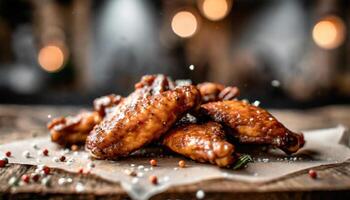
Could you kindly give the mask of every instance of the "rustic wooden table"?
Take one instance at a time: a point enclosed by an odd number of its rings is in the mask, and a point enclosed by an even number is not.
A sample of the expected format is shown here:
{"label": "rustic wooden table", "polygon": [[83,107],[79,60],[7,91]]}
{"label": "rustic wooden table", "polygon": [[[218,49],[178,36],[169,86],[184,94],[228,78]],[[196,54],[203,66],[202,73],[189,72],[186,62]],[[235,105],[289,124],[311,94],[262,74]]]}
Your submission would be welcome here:
{"label": "rustic wooden table", "polygon": [[[156,195],[151,199],[195,199],[196,191],[200,189],[205,191],[205,199],[308,199],[312,198],[319,199],[350,199],[350,161],[345,163],[332,166],[322,167],[317,168],[319,179],[313,180],[307,175],[307,171],[303,171],[289,176],[279,180],[261,184],[254,184],[237,181],[221,180],[215,180],[202,182],[194,184],[175,187],[169,189],[163,193]],[[31,166],[27,166],[11,164],[10,167],[0,168],[0,199],[61,199],[65,198],[70,199],[129,199],[128,195],[123,190],[119,184],[108,182],[92,175],[83,176],[75,174],[71,174],[61,170],[54,170],[53,183],[57,183],[57,179],[62,176],[69,176],[73,178],[73,181],[80,181],[86,183],[85,192],[77,194],[71,185],[62,185],[54,184],[50,187],[46,187],[39,184],[33,184],[12,188],[8,184],[8,180],[13,176],[19,177],[23,174],[33,172],[35,168]],[[0,144],[19,139],[30,138],[34,134],[39,135],[48,134],[45,125],[48,120],[48,114],[53,117],[76,112],[80,108],[72,107],[20,106],[7,105],[0,105]],[[332,127],[341,124],[350,127],[350,106],[330,106],[308,110],[272,110],[273,114],[290,128],[294,130],[302,130],[318,128]]]}

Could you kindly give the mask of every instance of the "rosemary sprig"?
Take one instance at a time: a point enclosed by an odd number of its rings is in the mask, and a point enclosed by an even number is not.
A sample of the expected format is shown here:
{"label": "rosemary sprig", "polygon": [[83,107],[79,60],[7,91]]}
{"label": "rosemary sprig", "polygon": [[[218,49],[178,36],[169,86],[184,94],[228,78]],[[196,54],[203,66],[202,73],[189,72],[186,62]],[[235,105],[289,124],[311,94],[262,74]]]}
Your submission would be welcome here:
{"label": "rosemary sprig", "polygon": [[236,162],[233,167],[234,170],[242,168],[248,164],[248,163],[253,161],[253,160],[250,155],[244,154],[246,155],[241,155]]}

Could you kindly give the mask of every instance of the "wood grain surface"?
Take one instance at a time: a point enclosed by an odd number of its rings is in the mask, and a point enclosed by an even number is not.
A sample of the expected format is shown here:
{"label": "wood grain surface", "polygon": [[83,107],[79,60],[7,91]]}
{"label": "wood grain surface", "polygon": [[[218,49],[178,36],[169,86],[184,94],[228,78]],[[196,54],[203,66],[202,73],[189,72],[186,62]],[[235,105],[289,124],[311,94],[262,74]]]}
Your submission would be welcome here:
{"label": "wood grain surface", "polygon": [[[319,178],[315,180],[309,177],[306,171],[302,171],[279,180],[261,184],[246,183],[240,181],[222,180],[223,179],[200,182],[195,184],[173,187],[164,192],[153,197],[152,199],[196,199],[196,192],[200,189],[205,191],[205,199],[350,199],[350,161],[345,163],[329,166],[325,166],[317,168]],[[0,199],[129,199],[128,195],[123,190],[119,184],[109,182],[92,175],[81,175],[69,173],[61,170],[53,170],[54,175],[51,187],[46,187],[39,184],[31,184],[18,187],[9,187],[8,180],[13,176],[19,177],[23,174],[34,172],[35,168],[31,166],[19,165],[12,164],[8,167],[0,168]],[[30,138],[34,135],[41,135],[48,134],[45,125],[49,118],[74,113],[81,109],[76,107],[17,106],[11,105],[0,105],[0,144],[19,139]],[[308,110],[272,110],[273,114],[288,127],[296,131],[310,129],[331,127],[342,124],[350,128],[350,106],[329,106],[320,108]],[[78,194],[72,184],[62,185],[55,184],[60,177],[71,177],[74,182],[82,181],[85,185],[85,191]]]}

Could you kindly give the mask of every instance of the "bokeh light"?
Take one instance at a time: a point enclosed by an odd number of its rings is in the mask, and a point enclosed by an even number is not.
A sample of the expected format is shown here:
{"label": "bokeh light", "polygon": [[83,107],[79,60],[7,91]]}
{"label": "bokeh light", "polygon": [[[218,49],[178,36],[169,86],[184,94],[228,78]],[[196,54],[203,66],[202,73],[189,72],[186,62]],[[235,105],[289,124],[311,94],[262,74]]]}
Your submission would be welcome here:
{"label": "bokeh light", "polygon": [[204,0],[202,4],[202,11],[206,18],[213,21],[217,21],[222,19],[228,14],[229,10],[229,5],[227,0]]}
{"label": "bokeh light", "polygon": [[60,70],[63,66],[64,62],[64,55],[63,51],[60,47],[52,45],[48,45],[50,46],[46,46],[41,49],[40,50],[38,56],[38,61],[42,69],[43,69],[48,72],[56,72]]}
{"label": "bokeh light", "polygon": [[198,23],[196,18],[195,15],[188,11],[181,11],[177,13],[176,13],[173,18],[171,23],[172,29],[176,35],[185,38],[193,36],[196,32],[198,27]]}
{"label": "bokeh light", "polygon": [[339,17],[333,16],[328,16],[317,22],[313,29],[312,33],[313,39],[318,46],[325,49],[333,49],[338,47],[344,42],[345,36],[345,32],[346,32],[344,23]]}

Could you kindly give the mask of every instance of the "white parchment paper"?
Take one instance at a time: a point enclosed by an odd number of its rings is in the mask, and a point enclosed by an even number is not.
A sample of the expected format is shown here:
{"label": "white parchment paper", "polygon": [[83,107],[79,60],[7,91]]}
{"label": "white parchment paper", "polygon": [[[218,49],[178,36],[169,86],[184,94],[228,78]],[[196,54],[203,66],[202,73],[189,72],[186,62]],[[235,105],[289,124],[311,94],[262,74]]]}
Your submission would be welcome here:
{"label": "white parchment paper", "polygon": [[[91,160],[87,152],[83,151],[74,152],[70,151],[64,151],[50,141],[48,137],[35,138],[6,144],[0,146],[0,156],[3,156],[6,151],[11,151],[12,155],[9,159],[10,163],[26,164],[35,165],[44,164],[50,167],[62,169],[72,172],[76,172],[82,167],[86,170],[94,163],[95,167],[91,169],[91,173],[95,174],[108,181],[120,182],[122,186],[133,199],[147,199],[153,195],[165,190],[171,186],[176,185],[187,184],[210,179],[222,178],[239,180],[251,182],[261,182],[270,181],[301,170],[317,166],[344,162],[350,158],[349,139],[349,135],[344,126],[339,126],[334,128],[308,131],[304,131],[306,143],[305,147],[296,154],[292,156],[287,156],[278,150],[263,151],[259,148],[252,150],[250,146],[240,151],[249,151],[255,161],[245,168],[240,170],[221,169],[213,165],[196,163],[190,160],[186,160],[187,168],[178,168],[178,162],[182,157],[167,155],[156,157],[160,153],[147,150],[142,150],[129,158],[117,161]],[[159,184],[155,185],[151,184],[149,180],[149,175],[157,175]],[[149,161],[152,157],[158,159],[158,166],[154,167],[150,166]],[[66,157],[66,162],[59,162],[55,161],[55,157],[60,157],[64,153]],[[39,154],[43,148],[49,149],[49,156],[43,156]],[[22,153],[26,151],[30,152],[30,158],[25,158]],[[137,176],[135,177],[129,175],[130,170],[136,172]]]}

